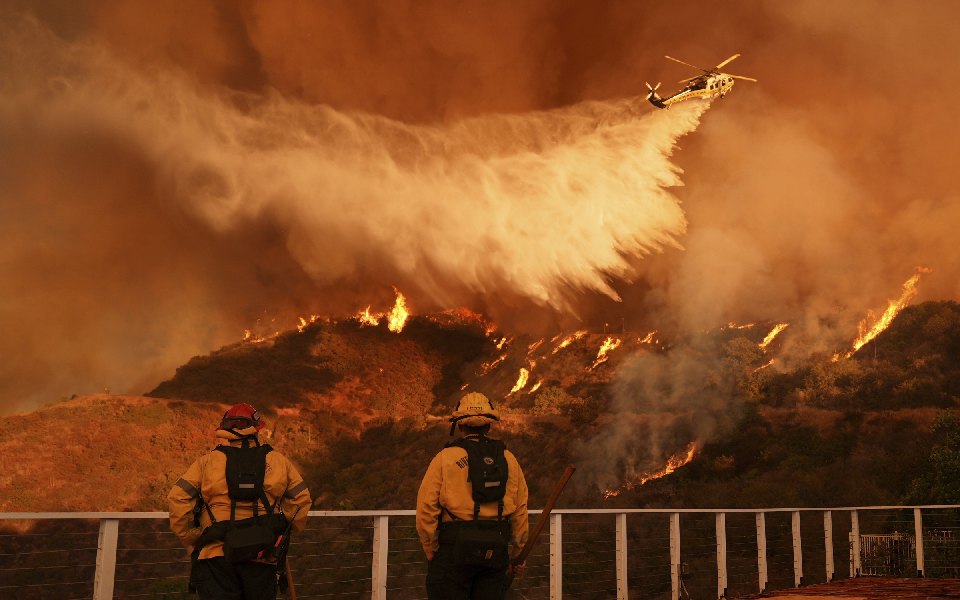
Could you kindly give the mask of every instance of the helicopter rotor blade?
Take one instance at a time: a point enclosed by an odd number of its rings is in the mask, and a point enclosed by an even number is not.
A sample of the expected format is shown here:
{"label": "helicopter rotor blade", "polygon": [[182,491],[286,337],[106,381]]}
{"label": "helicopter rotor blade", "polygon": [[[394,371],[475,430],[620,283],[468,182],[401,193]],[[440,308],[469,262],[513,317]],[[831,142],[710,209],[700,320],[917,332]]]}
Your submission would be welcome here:
{"label": "helicopter rotor blade", "polygon": [[705,73],[709,73],[710,71],[675,58],[665,55],[665,58],[693,68],[704,72]]}
{"label": "helicopter rotor blade", "polygon": [[695,80],[700,78],[704,76],[697,76],[685,79],[678,81],[678,83],[688,83]]}
{"label": "helicopter rotor blade", "polygon": [[714,67],[714,71],[715,70],[719,69],[741,56],[741,55],[742,54],[738,53],[734,55],[723,61]]}
{"label": "helicopter rotor blade", "polygon": [[754,82],[758,82],[758,80],[754,78],[749,77],[730,74],[725,74],[728,76],[736,79],[740,79]]}

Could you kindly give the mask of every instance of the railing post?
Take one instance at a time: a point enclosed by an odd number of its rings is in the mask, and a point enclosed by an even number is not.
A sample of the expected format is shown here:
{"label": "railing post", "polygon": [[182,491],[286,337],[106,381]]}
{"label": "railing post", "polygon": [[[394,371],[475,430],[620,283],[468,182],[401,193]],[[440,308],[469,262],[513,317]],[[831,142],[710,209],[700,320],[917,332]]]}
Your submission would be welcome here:
{"label": "railing post", "polygon": [[119,519],[101,519],[99,530],[93,600],[113,600],[119,523]]}
{"label": "railing post", "polygon": [[562,515],[558,513],[550,513],[550,600],[560,600],[562,596]]}
{"label": "railing post", "polygon": [[617,591],[617,600],[628,600],[628,575],[627,522],[627,513],[618,513],[616,516],[616,569]]}
{"label": "railing post", "polygon": [[860,530],[857,510],[850,510],[851,521],[850,544],[850,573],[851,577],[859,577],[861,569],[860,542]]}
{"label": "railing post", "polygon": [[386,600],[387,567],[389,535],[389,516],[375,516],[373,532],[373,551],[371,584],[372,600]]}
{"label": "railing post", "polygon": [[920,508],[915,508],[914,511],[916,561],[917,565],[917,577],[924,577],[924,555],[923,534],[922,513]]}
{"label": "railing post", "polygon": [[681,557],[680,550],[680,534],[679,513],[670,513],[670,545],[671,567],[671,600],[679,600],[680,594],[680,579],[682,566],[680,561]]}
{"label": "railing post", "polygon": [[767,543],[765,527],[765,513],[757,511],[756,516],[757,542],[758,558],[759,590],[760,594],[765,593],[768,581],[767,560]]}
{"label": "railing post", "polygon": [[794,569],[794,575],[795,587],[800,587],[803,583],[802,545],[800,522],[800,511],[792,511],[792,530]]}
{"label": "railing post", "polygon": [[833,581],[835,570],[834,559],[833,536],[832,511],[826,510],[823,514],[825,553],[825,558],[826,580],[828,583]]}
{"label": "railing post", "polygon": [[727,582],[727,551],[726,532],[725,513],[720,512],[715,515],[716,525],[716,556],[718,579],[717,597],[721,599],[726,598]]}

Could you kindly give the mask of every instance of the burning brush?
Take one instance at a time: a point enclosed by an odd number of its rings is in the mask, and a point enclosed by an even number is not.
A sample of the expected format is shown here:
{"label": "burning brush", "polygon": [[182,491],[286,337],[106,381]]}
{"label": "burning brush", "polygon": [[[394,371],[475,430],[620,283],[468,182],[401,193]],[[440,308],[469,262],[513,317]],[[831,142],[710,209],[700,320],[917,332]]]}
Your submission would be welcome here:
{"label": "burning brush", "polygon": [[[849,358],[862,347],[873,340],[889,327],[895,318],[910,302],[918,293],[917,285],[922,274],[931,273],[931,269],[924,267],[917,267],[916,273],[905,282],[902,287],[902,293],[898,299],[888,301],[888,307],[878,319],[870,310],[867,317],[861,321],[858,327],[859,334],[852,344],[852,349],[842,356],[842,358]],[[838,353],[832,358],[835,363],[842,355]],[[873,321],[872,325],[868,324]]]}
{"label": "burning brush", "polygon": [[698,450],[697,442],[691,442],[685,451],[674,455],[669,458],[665,466],[657,470],[645,473],[639,476],[615,489],[605,490],[602,494],[602,498],[607,499],[619,496],[623,493],[640,487],[651,481],[667,476],[689,463],[694,459]]}
{"label": "burning brush", "polygon": [[400,333],[403,329],[410,316],[409,310],[406,303],[406,297],[394,287],[396,297],[394,305],[389,312],[371,313],[369,304],[364,310],[358,312],[355,317],[359,322],[361,327],[368,326],[378,326],[383,319],[387,319],[387,326],[390,331],[396,333]]}

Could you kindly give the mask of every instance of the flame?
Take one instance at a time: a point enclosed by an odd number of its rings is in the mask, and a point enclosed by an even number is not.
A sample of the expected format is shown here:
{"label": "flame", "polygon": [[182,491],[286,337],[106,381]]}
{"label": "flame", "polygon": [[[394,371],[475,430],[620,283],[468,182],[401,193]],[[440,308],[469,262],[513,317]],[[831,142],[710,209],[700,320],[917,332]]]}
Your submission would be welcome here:
{"label": "flame", "polygon": [[537,341],[533,343],[528,346],[528,356],[536,351],[542,344],[544,340],[542,338]]}
{"label": "flame", "polygon": [[396,295],[395,303],[389,313],[371,313],[369,304],[364,310],[358,312],[355,317],[359,322],[361,327],[368,326],[378,326],[382,319],[387,319],[387,326],[390,331],[396,333],[400,333],[403,329],[410,316],[405,297],[401,292],[394,288]]}
{"label": "flame", "polygon": [[320,315],[312,315],[307,319],[303,317],[298,317],[299,323],[297,326],[298,333],[302,333],[307,326],[315,322],[320,319]]}
{"label": "flame", "polygon": [[403,329],[409,317],[409,312],[406,305],[406,297],[395,288],[396,298],[395,304],[388,315],[388,329],[395,333],[400,333]]}
{"label": "flame", "polygon": [[760,349],[765,349],[781,332],[789,326],[789,323],[778,323],[767,335],[764,339],[759,345]]}
{"label": "flame", "polygon": [[774,364],[775,363],[775,359],[770,359],[768,362],[754,369],[753,372],[757,372],[770,366]]}
{"label": "flame", "polygon": [[274,332],[273,334],[268,337],[255,334],[249,329],[245,329],[242,341],[253,344],[258,344],[266,341],[269,339],[277,337],[281,334],[279,331]]}
{"label": "flame", "polygon": [[520,368],[518,378],[516,383],[513,387],[508,394],[508,396],[524,388],[528,381],[530,372],[525,368]]}
{"label": "flame", "polygon": [[624,492],[629,491],[644,485],[650,481],[665,477],[693,460],[698,449],[695,442],[691,442],[684,453],[679,453],[669,458],[666,465],[658,470],[644,474],[634,481],[625,484],[616,489],[604,491],[602,495],[604,499],[618,496]]}
{"label": "flame", "polygon": [[276,330],[271,334],[266,333],[262,334],[254,332],[262,331],[267,327],[271,327],[276,324],[277,318],[274,317],[269,320],[269,325],[264,325],[261,318],[256,319],[255,327],[251,329],[244,329],[242,341],[254,344],[257,344],[279,337],[281,334],[280,330]]}
{"label": "flame", "polygon": [[638,338],[637,343],[642,344],[655,344],[656,340],[655,336],[658,331],[654,330],[645,335],[647,336],[642,339]]}
{"label": "flame", "polygon": [[503,354],[493,361],[486,363],[482,363],[480,370],[480,375],[486,375],[498,366],[507,358],[507,354]]}
{"label": "flame", "polygon": [[535,393],[542,385],[543,384],[543,380],[541,379],[530,389],[528,393],[531,394]]}
{"label": "flame", "polygon": [[506,337],[502,337],[497,343],[496,346],[497,350],[502,350],[503,346],[507,343],[508,343],[508,339]]}
{"label": "flame", "polygon": [[726,326],[721,329],[738,329],[736,330],[748,329],[753,327],[756,325],[753,323],[749,323],[740,325],[733,322],[729,322]]}
{"label": "flame", "polygon": [[592,370],[609,359],[608,353],[616,349],[621,345],[622,341],[620,338],[608,337],[601,346],[594,362],[589,369]]}
{"label": "flame", "polygon": [[371,314],[369,304],[364,310],[357,313],[356,317],[360,323],[360,327],[367,326],[378,326],[380,321],[379,315]]}
{"label": "flame", "polygon": [[[852,349],[845,354],[843,358],[849,358],[862,347],[871,341],[888,328],[894,319],[909,303],[918,294],[917,285],[922,274],[930,273],[931,269],[924,267],[917,267],[916,273],[905,282],[902,287],[902,292],[899,298],[895,300],[889,300],[887,309],[873,324],[868,326],[869,322],[875,317],[871,310],[865,319],[861,321],[858,327],[859,334],[852,345]],[[834,361],[838,360],[839,354],[834,356]]]}
{"label": "flame", "polygon": [[582,330],[580,330],[564,338],[553,350],[551,354],[556,354],[556,353],[572,344],[573,342],[578,340],[585,336],[589,332]]}

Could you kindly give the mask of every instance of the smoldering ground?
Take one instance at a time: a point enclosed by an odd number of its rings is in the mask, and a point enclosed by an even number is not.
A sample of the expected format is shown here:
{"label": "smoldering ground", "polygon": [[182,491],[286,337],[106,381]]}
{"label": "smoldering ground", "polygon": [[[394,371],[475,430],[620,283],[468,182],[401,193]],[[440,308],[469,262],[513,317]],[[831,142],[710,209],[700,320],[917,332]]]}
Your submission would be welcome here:
{"label": "smoldering ground", "polygon": [[[928,59],[957,55],[953,3],[858,3],[608,4],[542,1],[462,4],[228,2],[118,3],[32,3],[5,15],[3,91],[2,243],[4,355],[12,356],[1,373],[3,406],[25,406],[94,387],[137,390],[167,374],[187,357],[235,339],[264,311],[335,313],[389,298],[391,285],[401,286],[416,309],[467,303],[516,328],[547,315],[552,326],[624,320],[628,326],[687,333],[735,320],[790,320],[783,364],[846,344],[867,308],[881,307],[920,263],[934,270],[921,284],[921,298],[956,298],[960,263],[952,232],[959,219],[951,156],[960,155],[951,106],[958,66]],[[729,70],[761,79],[759,84],[741,82],[667,158],[676,138],[697,124],[693,114],[661,138],[650,120],[676,114],[632,103],[646,80],[670,82],[695,74],[660,58],[668,53],[708,67],[737,50],[744,55]],[[658,398],[633,387],[623,391],[624,408]],[[32,33],[22,23],[24,11],[38,21]]]}

